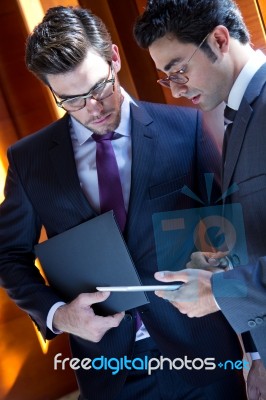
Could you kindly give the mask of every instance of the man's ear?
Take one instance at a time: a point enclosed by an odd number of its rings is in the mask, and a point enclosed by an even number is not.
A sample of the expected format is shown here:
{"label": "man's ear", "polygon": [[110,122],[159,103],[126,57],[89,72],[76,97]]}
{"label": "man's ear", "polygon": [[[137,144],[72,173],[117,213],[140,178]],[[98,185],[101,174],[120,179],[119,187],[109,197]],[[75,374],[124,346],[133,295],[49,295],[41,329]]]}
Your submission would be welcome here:
{"label": "man's ear", "polygon": [[212,43],[214,47],[215,48],[219,51],[223,53],[227,53],[229,51],[230,35],[228,30],[225,26],[221,25],[219,25],[212,31],[211,35]]}
{"label": "man's ear", "polygon": [[121,67],[121,60],[120,58],[118,46],[114,44],[112,44],[112,64],[116,73],[118,73],[120,71]]}

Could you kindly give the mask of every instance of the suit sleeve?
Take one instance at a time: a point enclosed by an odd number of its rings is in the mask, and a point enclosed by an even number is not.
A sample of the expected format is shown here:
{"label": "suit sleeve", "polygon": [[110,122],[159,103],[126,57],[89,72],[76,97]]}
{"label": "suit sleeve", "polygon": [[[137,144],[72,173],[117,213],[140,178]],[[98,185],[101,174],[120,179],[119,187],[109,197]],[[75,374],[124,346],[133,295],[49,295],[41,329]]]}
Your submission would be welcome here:
{"label": "suit sleeve", "polygon": [[55,336],[46,326],[46,320],[48,312],[54,303],[61,300],[45,283],[38,269],[35,265],[34,245],[38,242],[41,229],[41,222],[25,192],[13,159],[12,151],[10,148],[8,152],[9,166],[5,188],[5,199],[0,207],[0,281],[2,286],[21,309],[28,313],[41,332],[44,338],[50,339]]}
{"label": "suit sleeve", "polygon": [[262,327],[266,328],[266,258],[264,257],[259,259],[257,264],[254,266],[252,265],[242,266],[226,272],[212,275],[212,287],[216,300],[222,311],[234,329],[236,331],[240,333],[253,329]]}

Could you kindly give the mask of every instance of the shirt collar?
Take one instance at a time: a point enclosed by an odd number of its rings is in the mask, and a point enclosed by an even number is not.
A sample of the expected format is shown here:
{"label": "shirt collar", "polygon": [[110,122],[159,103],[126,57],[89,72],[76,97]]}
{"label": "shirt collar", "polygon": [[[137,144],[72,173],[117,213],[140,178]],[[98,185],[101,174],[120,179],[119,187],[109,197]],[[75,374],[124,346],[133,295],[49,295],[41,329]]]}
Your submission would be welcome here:
{"label": "shirt collar", "polygon": [[[122,136],[130,136],[131,127],[130,118],[130,103],[136,104],[126,91],[121,87],[121,92],[124,98],[121,108],[121,118],[120,123],[115,132]],[[70,115],[70,123],[73,129],[73,133],[78,141],[79,145],[83,144],[89,139],[90,139],[93,132],[84,126]]]}
{"label": "shirt collar", "polygon": [[256,50],[252,56],[241,71],[236,80],[230,92],[227,105],[234,110],[238,110],[243,97],[246,90],[251,80],[255,74],[259,69],[266,61],[266,56],[260,50]]}

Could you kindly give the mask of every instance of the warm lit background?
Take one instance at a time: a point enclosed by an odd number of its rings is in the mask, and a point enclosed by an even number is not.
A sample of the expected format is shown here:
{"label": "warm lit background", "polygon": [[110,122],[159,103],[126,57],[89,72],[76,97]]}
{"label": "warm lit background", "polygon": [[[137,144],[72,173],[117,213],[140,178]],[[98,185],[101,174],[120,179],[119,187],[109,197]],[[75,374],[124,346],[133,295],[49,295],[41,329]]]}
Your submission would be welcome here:
{"label": "warm lit background", "polygon": [[[143,100],[172,103],[177,101],[171,98],[170,93],[155,84],[157,75],[152,61],[146,51],[140,50],[134,42],[132,35],[132,27],[137,16],[146,4],[145,0],[19,0],[1,0],[0,13],[0,202],[4,199],[3,189],[7,166],[6,153],[7,147],[19,139],[35,131],[59,117],[58,110],[54,105],[47,90],[27,71],[24,65],[24,46],[27,35],[40,20],[47,8],[57,5],[79,5],[89,8],[103,19],[111,32],[114,42],[119,45],[122,60],[121,83],[132,95]],[[51,343],[43,343],[36,333],[30,318],[19,310],[7,297],[4,291],[0,288],[0,400],[53,400],[76,389],[75,379],[71,371],[53,372],[53,356],[60,351],[65,357],[69,356],[67,335],[61,335]],[[255,47],[266,50],[265,39],[265,31],[266,11],[266,0],[237,0],[252,35],[252,41]],[[206,114],[205,119],[215,129],[218,119],[211,114]],[[178,104],[186,105],[185,100],[179,100]]]}

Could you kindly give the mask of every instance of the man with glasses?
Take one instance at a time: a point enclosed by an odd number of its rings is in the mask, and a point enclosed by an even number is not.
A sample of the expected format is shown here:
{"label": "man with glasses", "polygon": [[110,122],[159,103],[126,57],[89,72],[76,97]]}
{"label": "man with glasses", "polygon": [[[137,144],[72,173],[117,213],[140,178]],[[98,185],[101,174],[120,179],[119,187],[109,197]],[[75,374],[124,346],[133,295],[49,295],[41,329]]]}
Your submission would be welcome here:
{"label": "man with glasses", "polygon": [[[266,212],[265,204],[266,192],[266,70],[266,56],[260,51],[255,51],[251,45],[248,31],[243,21],[240,11],[232,0],[164,0],[149,0],[145,11],[136,23],[135,30],[135,37],[140,46],[148,49],[159,71],[167,75],[157,82],[170,88],[174,97],[186,97],[203,110],[213,110],[220,102],[225,102],[225,121],[228,126],[225,131],[223,150],[222,191],[228,194],[225,198],[225,203],[240,203],[243,211],[248,257],[248,265],[242,261],[242,254],[227,253],[221,254],[193,253],[191,262],[187,265],[190,269],[174,273],[156,274],[157,278],[165,282],[182,281],[186,283],[181,289],[170,294],[159,291],[158,295],[171,301],[183,313],[191,317],[200,317],[216,312],[220,309],[237,332],[250,331],[261,357],[266,365]],[[249,374],[248,385],[250,399],[266,398],[266,371],[256,352],[253,368],[257,373]],[[206,271],[196,271],[200,268],[207,270],[223,271],[222,267],[231,268],[235,266],[234,270],[216,274]],[[196,294],[196,301],[187,302],[186,299]]]}
{"label": "man with glasses", "polygon": [[[98,169],[97,139],[112,140],[112,151],[115,155],[123,201],[124,211],[121,215],[120,226],[138,273],[143,284],[155,284],[154,274],[158,268],[152,220],[153,213],[195,207],[194,200],[180,193],[185,184],[197,193],[205,172],[214,172],[214,166],[219,157],[214,144],[202,130],[201,114],[195,110],[135,101],[121,88],[117,75],[120,69],[119,49],[114,45],[102,21],[83,8],[57,7],[48,10],[43,20],[28,38],[26,49],[26,62],[29,69],[50,88],[57,105],[68,112],[63,118],[38,132],[23,139],[9,149],[8,156],[10,165],[5,188],[6,197],[0,209],[0,271],[2,285],[18,305],[30,315],[45,339],[51,339],[62,331],[69,333],[73,358],[84,359],[127,360],[136,360],[134,368],[129,364],[122,366],[115,375],[111,368],[80,368],[75,371],[83,400],[180,399],[241,400],[246,399],[244,382],[241,371],[220,368],[215,364],[229,360],[235,362],[242,358],[242,352],[236,335],[220,313],[201,320],[192,320],[183,315],[168,302],[162,302],[152,291],[148,293],[150,303],[138,309],[103,317],[94,312],[94,304],[106,300],[108,293],[83,293],[66,305],[56,291],[45,284],[34,264],[34,248],[43,225],[49,238],[95,217],[103,211],[100,178],[104,178]],[[111,183],[107,183],[105,188],[114,199],[118,194]],[[145,365],[150,359],[154,359],[153,371],[149,374]],[[173,368],[169,365],[169,360],[176,360]],[[163,364],[159,365],[160,357],[166,357]]]}
{"label": "man with glasses", "polygon": [[[114,91],[115,79],[113,68],[111,62],[109,65],[109,72],[107,78],[101,82],[96,84],[92,87],[88,93],[73,97],[68,95],[65,99],[59,100],[51,87],[49,86],[50,89],[57,105],[59,107],[63,109],[68,112],[72,112],[80,110],[86,106],[86,100],[93,99],[98,102],[101,102],[109,97],[113,95]],[[109,78],[111,73],[111,78]]]}
{"label": "man with glasses", "polygon": [[[179,85],[184,85],[188,83],[189,79],[187,75],[186,74],[187,69],[189,68],[189,64],[192,59],[196,54],[201,47],[203,46],[209,35],[208,33],[195,49],[192,54],[188,59],[182,66],[179,70],[175,72],[165,76],[164,77],[157,80],[157,83],[167,88],[171,88],[171,82],[175,83]],[[165,66],[165,70],[167,71],[169,70],[178,63],[180,63],[180,59],[175,57],[172,61]]]}

